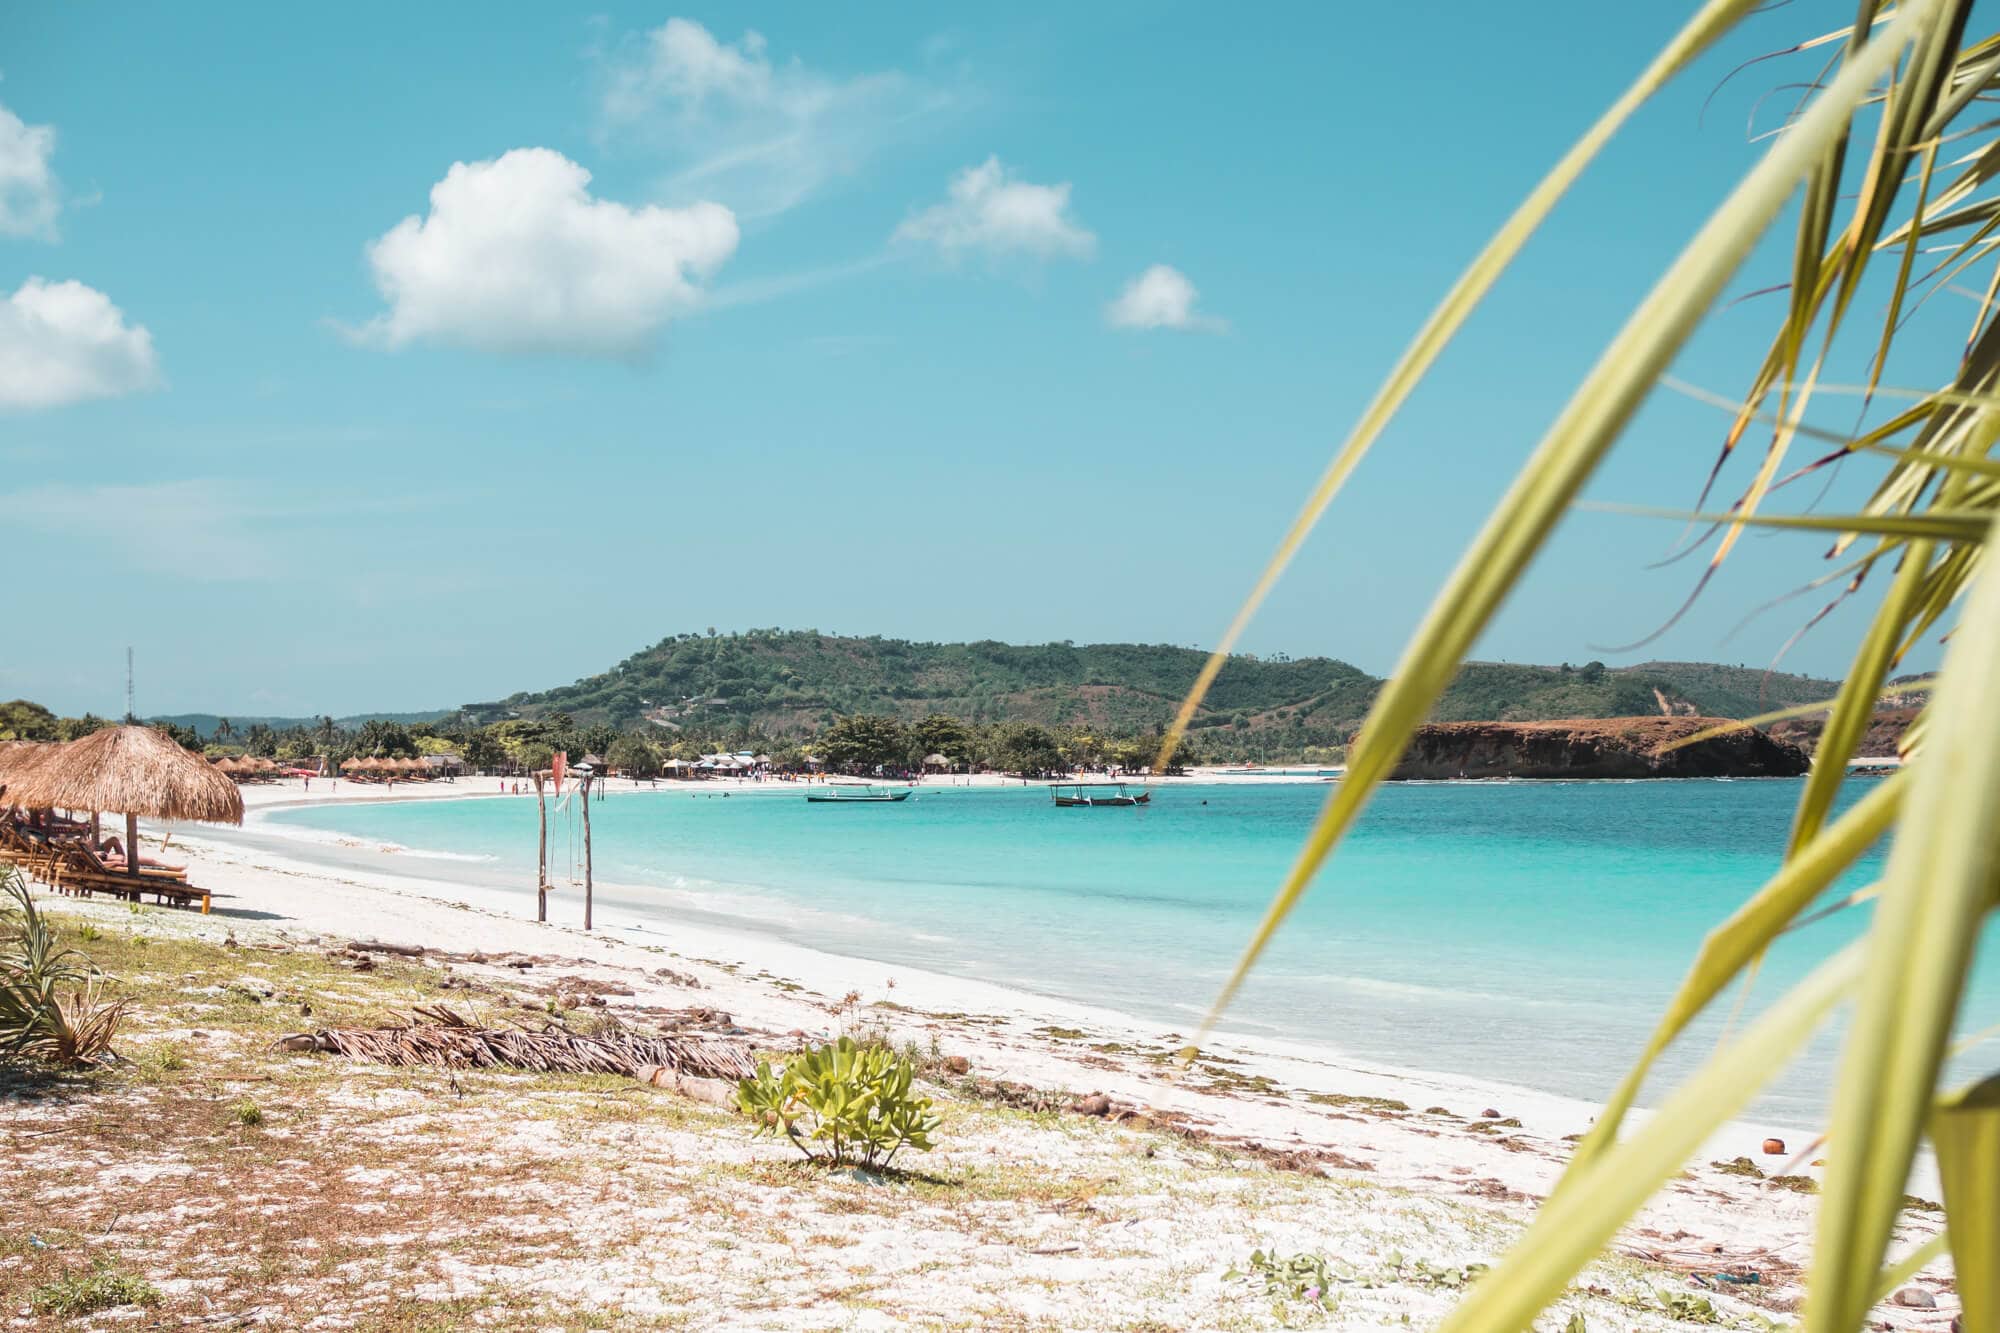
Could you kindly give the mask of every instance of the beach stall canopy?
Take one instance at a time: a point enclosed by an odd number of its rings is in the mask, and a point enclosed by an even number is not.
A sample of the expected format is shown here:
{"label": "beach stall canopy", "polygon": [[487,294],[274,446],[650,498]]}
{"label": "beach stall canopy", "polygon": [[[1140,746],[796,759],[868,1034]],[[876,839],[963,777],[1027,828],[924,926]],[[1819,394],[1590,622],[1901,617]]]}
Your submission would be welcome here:
{"label": "beach stall canopy", "polygon": [[36,808],[119,812],[127,815],[126,851],[131,873],[138,875],[137,821],[140,816],[162,820],[241,824],[243,813],[242,796],[235,783],[200,756],[191,753],[161,732],[141,725],[106,728],[59,747],[36,764],[7,795],[10,802]]}

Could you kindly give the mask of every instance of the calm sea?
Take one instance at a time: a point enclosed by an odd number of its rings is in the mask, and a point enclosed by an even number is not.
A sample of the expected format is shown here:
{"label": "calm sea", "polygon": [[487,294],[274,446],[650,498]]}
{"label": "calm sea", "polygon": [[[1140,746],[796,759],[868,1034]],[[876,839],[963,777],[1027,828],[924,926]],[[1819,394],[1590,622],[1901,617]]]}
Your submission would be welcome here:
{"label": "calm sea", "polygon": [[[1705,934],[1774,870],[1800,782],[1785,780],[1395,785],[1379,794],[1230,1011],[1234,1030],[1326,1045],[1367,1062],[1498,1079],[1566,1095],[1601,1099],[1636,1052]],[[1164,789],[1148,809],[1053,809],[1045,789],[926,789],[899,805],[810,805],[798,794],[618,793],[592,806],[597,880],[644,888],[643,896],[613,894],[599,921],[691,919],[766,932],[829,952],[985,980],[1118,1010],[1188,1033],[1227,974],[1327,794],[1326,785],[1221,785]],[[535,847],[533,804],[525,800],[313,807],[276,812],[274,821],[489,860],[424,862],[423,875],[532,885]],[[1867,923],[1861,907],[1790,935],[1770,955],[1748,1001],[1753,1012]],[[1818,1119],[1838,1043],[1829,1032],[1760,1104],[1767,1116]],[[1969,1031],[2000,1020],[2000,976],[1985,968],[1962,1026]],[[1684,1038],[1665,1075],[1675,1078],[1711,1049],[1722,1028],[1719,1015]],[[570,873],[571,816],[554,823],[552,879]],[[1879,847],[1835,893],[1861,886],[1880,872]]]}

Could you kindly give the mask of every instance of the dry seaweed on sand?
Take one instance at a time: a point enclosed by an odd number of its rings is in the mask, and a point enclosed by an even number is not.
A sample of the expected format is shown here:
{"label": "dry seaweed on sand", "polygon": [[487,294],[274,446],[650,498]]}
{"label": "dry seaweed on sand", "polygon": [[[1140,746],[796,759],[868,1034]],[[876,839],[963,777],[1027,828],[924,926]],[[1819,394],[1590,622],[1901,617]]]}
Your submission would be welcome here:
{"label": "dry seaweed on sand", "polygon": [[747,1050],[739,1044],[686,1037],[617,1032],[585,1035],[554,1027],[538,1030],[478,1028],[444,1005],[417,1007],[408,1025],[368,1029],[326,1029],[283,1037],[276,1044],[286,1050],[326,1052],[392,1066],[433,1066],[451,1068],[513,1068],[540,1073],[601,1074],[637,1077],[646,1068],[666,1068],[683,1075],[734,1080],[754,1074],[755,1064]]}

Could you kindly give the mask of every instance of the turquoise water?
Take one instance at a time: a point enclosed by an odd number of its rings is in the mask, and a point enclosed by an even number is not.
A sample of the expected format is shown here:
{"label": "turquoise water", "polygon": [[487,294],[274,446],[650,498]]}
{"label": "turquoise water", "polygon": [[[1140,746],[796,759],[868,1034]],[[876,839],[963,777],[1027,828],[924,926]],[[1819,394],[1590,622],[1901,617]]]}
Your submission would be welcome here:
{"label": "turquoise water", "polygon": [[[1230,1011],[1237,1031],[1327,1045],[1366,1062],[1493,1078],[1572,1096],[1602,1098],[1631,1059],[1707,932],[1773,871],[1800,783],[1758,780],[1630,783],[1494,783],[1395,785],[1380,793]],[[1039,788],[923,789],[902,805],[810,805],[796,793],[618,792],[592,806],[597,880],[630,887],[599,892],[601,926],[691,918],[763,931],[830,952],[968,977],[1107,1007],[1190,1032],[1241,950],[1328,791],[1324,784],[1170,787],[1148,809],[1056,810]],[[280,810],[274,821],[491,860],[424,862],[422,874],[521,885],[528,904],[536,843],[533,802],[425,802]],[[1774,949],[1750,1000],[1750,1012],[1866,925],[1865,907],[1795,933]],[[1818,1041],[1760,1104],[1771,1117],[1816,1120],[1837,1048],[1832,1033]],[[1691,1034],[1665,1068],[1671,1078],[1708,1052],[1721,1030],[1719,1018]],[[1967,1029],[2000,1019],[2000,987],[1990,969],[1980,977]],[[552,879],[568,874],[571,824],[566,813],[552,832]],[[1880,872],[1879,848],[1836,891],[1859,887]]]}

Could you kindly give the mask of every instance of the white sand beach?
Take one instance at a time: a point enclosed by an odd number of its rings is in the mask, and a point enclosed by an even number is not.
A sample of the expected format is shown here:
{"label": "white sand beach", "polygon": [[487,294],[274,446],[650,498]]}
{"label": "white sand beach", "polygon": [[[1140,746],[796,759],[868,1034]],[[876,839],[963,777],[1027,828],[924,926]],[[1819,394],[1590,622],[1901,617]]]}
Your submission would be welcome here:
{"label": "white sand beach", "polygon": [[[147,931],[204,939],[336,945],[369,940],[442,952],[463,975],[519,979],[518,959],[593,982],[636,1010],[686,1004],[695,983],[700,1004],[725,1012],[733,1024],[777,1042],[831,1034],[864,1018],[871,1030],[963,1057],[976,1077],[1047,1091],[1057,1106],[1102,1093],[1115,1113],[1133,1113],[1225,1149],[1302,1160],[1318,1171],[1411,1199],[1412,1219],[1425,1217],[1423,1200],[1473,1205],[1507,1223],[1481,1243],[1509,1236],[1556,1181],[1573,1139],[1592,1123],[1592,1105],[1509,1086],[1355,1064],[1321,1049],[1233,1037],[1212,1042],[1191,1069],[1169,1058],[1190,1036],[1106,1012],[950,976],[841,958],[777,940],[708,926],[633,922],[601,909],[594,933],[581,930],[581,903],[568,891],[552,895],[549,924],[537,924],[532,886],[426,879],[424,859],[395,850],[346,845],[340,865],[325,862],[326,845],[301,837],[249,846],[197,827],[181,827],[170,842],[191,861],[190,877],[220,894],[215,915],[148,910]],[[1714,1254],[1717,1265],[1754,1258],[1781,1287],[1809,1250],[1816,1196],[1797,1181],[1818,1174],[1809,1148],[1815,1127],[1737,1122],[1706,1145],[1619,1241],[1626,1254]],[[260,815],[284,804],[443,799],[517,800],[494,778],[390,788],[317,780],[246,788],[251,828],[275,833]],[[1939,1213],[1906,1211],[1895,1250],[1903,1253],[1940,1229]],[[1883,1309],[1889,1328],[1943,1328],[1936,1310]],[[1354,1223],[1332,1211],[1312,1222],[1335,1247]],[[1947,1263],[1926,1275],[1944,1307],[1951,1307]],[[1928,1163],[1909,1187],[1921,1199],[1938,1197]],[[743,794],[796,793],[795,785],[743,782]],[[1797,1291],[1765,1289],[1763,1309],[1782,1308]],[[1766,1137],[1783,1138],[1787,1155],[1763,1153]],[[78,904],[111,920],[125,908]],[[1718,1169],[1746,1157],[1758,1172]],[[1789,1175],[1786,1189],[1757,1177]]]}

